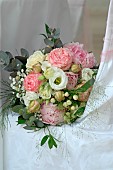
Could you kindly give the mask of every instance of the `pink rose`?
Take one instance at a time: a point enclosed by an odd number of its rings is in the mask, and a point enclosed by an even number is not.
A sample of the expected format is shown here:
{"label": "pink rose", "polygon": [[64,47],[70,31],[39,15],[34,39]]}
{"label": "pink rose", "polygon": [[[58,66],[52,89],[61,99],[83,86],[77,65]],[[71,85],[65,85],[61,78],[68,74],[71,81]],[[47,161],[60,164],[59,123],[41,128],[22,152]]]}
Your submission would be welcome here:
{"label": "pink rose", "polygon": [[27,75],[24,80],[24,87],[26,91],[30,91],[37,92],[42,82],[41,80],[38,80],[38,77],[42,75],[39,73],[31,73]]}
{"label": "pink rose", "polygon": [[91,53],[89,53],[83,49],[83,45],[78,43],[78,42],[76,43],[70,43],[66,45],[65,44],[65,48],[68,48],[72,53],[73,63],[77,64],[81,64],[82,68],[93,68],[91,67],[95,66],[95,58],[93,54]]}
{"label": "pink rose", "polygon": [[64,115],[64,110],[62,110],[58,109],[56,105],[51,103],[47,104],[43,103],[41,109],[40,109],[42,117],[42,122],[43,122],[47,124],[53,125],[57,125],[64,122],[64,117],[63,119]]}
{"label": "pink rose", "polygon": [[48,61],[54,66],[62,69],[63,70],[68,70],[70,67],[72,63],[72,55],[70,51],[68,49],[64,48],[57,48],[53,50],[49,53],[48,57]]}
{"label": "pink rose", "polygon": [[66,72],[66,74],[68,77],[68,83],[66,87],[69,91],[70,90],[74,89],[75,85],[76,86],[78,78],[78,74],[74,74],[73,72]]}

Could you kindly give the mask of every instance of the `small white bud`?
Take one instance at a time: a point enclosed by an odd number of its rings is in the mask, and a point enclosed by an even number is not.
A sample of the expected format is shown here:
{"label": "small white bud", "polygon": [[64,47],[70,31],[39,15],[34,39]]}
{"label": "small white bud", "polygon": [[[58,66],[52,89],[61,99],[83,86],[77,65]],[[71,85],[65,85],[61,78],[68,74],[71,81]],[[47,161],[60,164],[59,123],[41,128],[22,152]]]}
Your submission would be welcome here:
{"label": "small white bud", "polygon": [[73,106],[72,105],[71,110],[75,110],[76,108],[77,107]]}
{"label": "small white bud", "polygon": [[73,98],[74,100],[78,100],[78,96],[76,95],[74,95]]}
{"label": "small white bud", "polygon": [[63,95],[66,97],[70,96],[69,95],[69,93],[67,92]]}
{"label": "small white bud", "polygon": [[69,100],[68,99],[66,103],[68,104],[66,105],[71,105],[73,103]]}
{"label": "small white bud", "polygon": [[65,108],[68,106],[66,102],[64,102],[63,105]]}
{"label": "small white bud", "polygon": [[55,99],[53,98],[51,98],[51,103],[55,103]]}

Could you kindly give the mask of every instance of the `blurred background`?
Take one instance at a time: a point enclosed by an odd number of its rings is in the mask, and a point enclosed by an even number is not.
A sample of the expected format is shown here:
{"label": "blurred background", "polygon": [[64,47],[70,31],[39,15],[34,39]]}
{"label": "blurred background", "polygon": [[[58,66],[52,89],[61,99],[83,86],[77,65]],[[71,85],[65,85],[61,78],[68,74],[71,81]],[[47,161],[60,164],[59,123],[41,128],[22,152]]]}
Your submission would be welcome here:
{"label": "blurred background", "polygon": [[[104,41],[103,41],[105,33],[107,17],[108,9],[110,1],[111,0],[68,0],[69,5],[70,9],[70,12],[72,19],[74,27],[75,27],[74,31],[75,38],[74,36],[74,41],[78,41],[82,43],[84,43],[85,47],[90,51],[93,51],[99,63],[100,59],[100,57]],[[77,15],[78,17],[75,16]]]}

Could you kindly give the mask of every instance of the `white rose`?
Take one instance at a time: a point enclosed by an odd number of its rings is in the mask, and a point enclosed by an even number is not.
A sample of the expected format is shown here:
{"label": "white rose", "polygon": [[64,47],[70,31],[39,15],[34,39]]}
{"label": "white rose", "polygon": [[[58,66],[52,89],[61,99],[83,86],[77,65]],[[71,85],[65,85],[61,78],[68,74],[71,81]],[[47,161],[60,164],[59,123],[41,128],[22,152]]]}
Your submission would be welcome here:
{"label": "white rose", "polygon": [[93,77],[91,76],[95,73],[89,68],[84,68],[82,71],[82,80],[88,81],[89,80]]}
{"label": "white rose", "polygon": [[66,88],[66,86],[68,82],[68,78],[63,70],[62,70],[58,68],[54,70],[54,73],[52,77],[50,78],[49,79],[49,83],[52,89],[56,90],[60,90]]}
{"label": "white rose", "polygon": [[35,100],[39,98],[39,95],[37,93],[33,92],[26,92],[26,94],[27,95],[23,96],[24,103],[27,107],[28,105],[29,107],[30,101]]}
{"label": "white rose", "polygon": [[32,67],[40,62],[41,63],[44,61],[45,57],[45,56],[41,51],[37,51],[33,53],[34,54],[30,56],[27,60],[26,68],[32,68]]}

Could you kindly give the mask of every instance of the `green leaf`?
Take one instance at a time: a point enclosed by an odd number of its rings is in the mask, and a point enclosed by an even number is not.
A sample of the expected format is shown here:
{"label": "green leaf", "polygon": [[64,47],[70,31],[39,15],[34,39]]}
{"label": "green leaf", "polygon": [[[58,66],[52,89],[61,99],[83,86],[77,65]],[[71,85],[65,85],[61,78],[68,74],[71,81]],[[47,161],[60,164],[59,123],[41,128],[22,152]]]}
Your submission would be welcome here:
{"label": "green leaf", "polygon": [[26,121],[22,116],[19,116],[18,119],[18,124],[25,124],[25,120]]}
{"label": "green leaf", "polygon": [[10,62],[12,63],[8,63],[10,64],[4,68],[6,70],[10,72],[15,71],[16,71],[20,70],[23,64],[22,62],[17,59],[14,59]]}
{"label": "green leaf", "polygon": [[31,116],[29,120],[31,120],[29,121],[33,123],[36,119],[36,117],[35,116]]}
{"label": "green leaf", "polygon": [[11,53],[6,51],[5,53],[9,56],[9,59],[12,59],[13,57],[13,55]]}
{"label": "green leaf", "polygon": [[24,126],[26,127],[23,127],[24,129],[29,130],[33,130],[37,127]]}
{"label": "green leaf", "polygon": [[46,38],[48,37],[44,34],[39,34],[45,37]]}
{"label": "green leaf", "polygon": [[59,38],[60,34],[60,28],[57,28],[54,33],[54,38],[57,39]]}
{"label": "green leaf", "polygon": [[54,46],[54,42],[48,39],[44,39],[45,44],[52,47]]}
{"label": "green leaf", "polygon": [[49,46],[50,47],[45,47],[44,52],[46,54],[51,52],[52,50],[53,49]]}
{"label": "green leaf", "polygon": [[49,138],[48,143],[49,148],[52,149],[53,147],[53,142],[51,138]]}
{"label": "green leaf", "polygon": [[41,141],[41,146],[44,145],[49,137],[49,135],[47,135],[43,137]]}
{"label": "green leaf", "polygon": [[63,47],[63,43],[62,42],[60,39],[60,38],[56,40],[55,43],[55,48],[58,48]]}
{"label": "green leaf", "polygon": [[53,136],[50,134],[49,138],[48,145],[50,149],[53,148],[54,145],[57,149],[57,145],[55,141]]}
{"label": "green leaf", "polygon": [[0,51],[0,64],[2,67],[3,69],[5,67],[9,64],[10,60],[9,56],[3,51]]}
{"label": "green leaf", "polygon": [[46,23],[45,25],[46,33],[49,34],[51,34],[51,32],[49,27]]}
{"label": "green leaf", "polygon": [[28,58],[29,56],[29,54],[27,50],[23,48],[21,48],[21,55],[24,57]]}
{"label": "green leaf", "polygon": [[94,83],[95,81],[94,78],[91,79],[88,81],[81,87],[74,91],[78,93],[79,92],[84,92],[88,90]]}
{"label": "green leaf", "polygon": [[40,128],[41,128],[45,127],[44,123],[39,120],[36,120],[34,121],[37,127]]}
{"label": "green leaf", "polygon": [[15,58],[22,62],[24,64],[26,64],[27,61],[27,57],[19,56],[15,56]]}
{"label": "green leaf", "polygon": [[12,110],[13,112],[18,113],[19,113],[22,108],[23,110],[23,105],[17,105],[13,107]]}
{"label": "green leaf", "polygon": [[85,109],[85,105],[84,107],[80,107],[74,114],[74,115],[78,115],[76,116],[81,117],[83,114]]}

